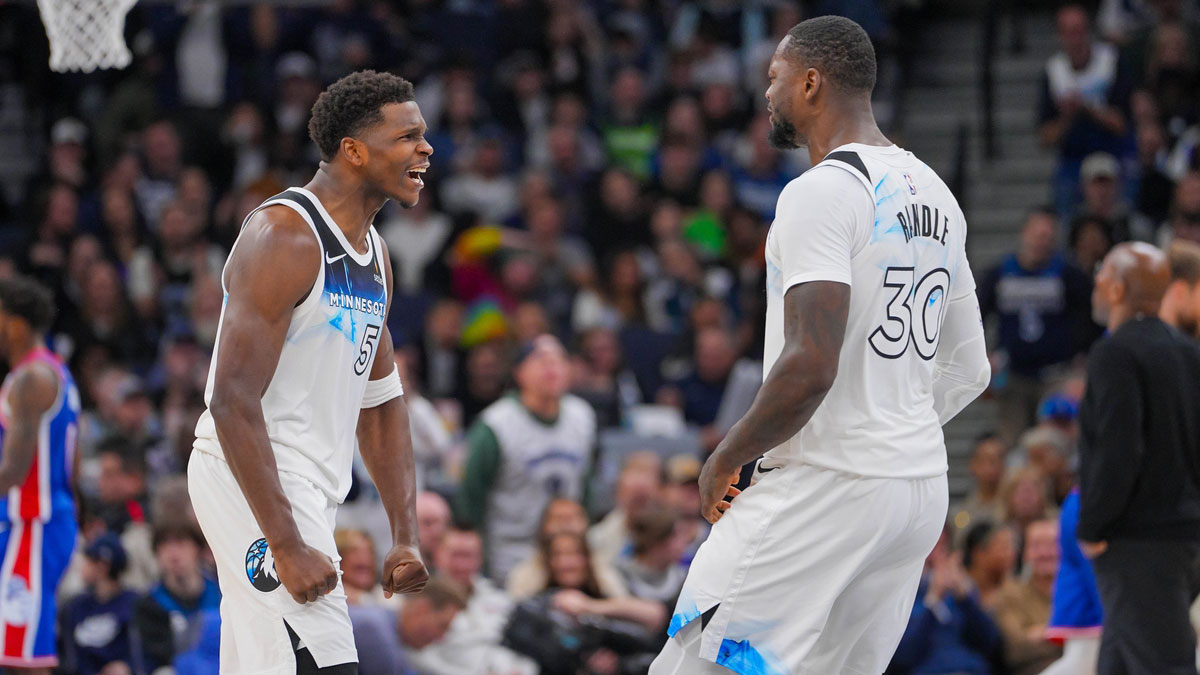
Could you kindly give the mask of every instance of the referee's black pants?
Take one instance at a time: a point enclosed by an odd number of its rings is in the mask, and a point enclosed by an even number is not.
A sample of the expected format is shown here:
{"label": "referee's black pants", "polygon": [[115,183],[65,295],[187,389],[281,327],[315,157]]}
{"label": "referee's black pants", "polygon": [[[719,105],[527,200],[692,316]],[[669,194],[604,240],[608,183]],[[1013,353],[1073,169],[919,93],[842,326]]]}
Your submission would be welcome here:
{"label": "referee's black pants", "polygon": [[1108,549],[1092,561],[1104,612],[1103,635],[1099,654],[1098,675],[1196,675],[1196,638],[1189,619],[1189,609],[1200,579],[1200,542],[1156,540],[1117,539],[1108,541]]}

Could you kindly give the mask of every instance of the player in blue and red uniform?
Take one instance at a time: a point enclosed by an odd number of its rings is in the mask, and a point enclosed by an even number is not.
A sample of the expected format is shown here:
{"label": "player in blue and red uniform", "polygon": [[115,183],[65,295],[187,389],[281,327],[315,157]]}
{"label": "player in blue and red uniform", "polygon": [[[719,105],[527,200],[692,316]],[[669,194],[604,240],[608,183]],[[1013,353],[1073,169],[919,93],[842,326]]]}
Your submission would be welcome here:
{"label": "player in blue and red uniform", "polygon": [[1080,510],[1080,491],[1076,486],[1065,499],[1060,512],[1060,564],[1052,592],[1052,610],[1046,633],[1048,639],[1062,643],[1064,648],[1063,657],[1043,671],[1043,675],[1086,675],[1096,671],[1103,620],[1103,610],[1091,564],[1080,548],[1076,536]]}
{"label": "player in blue and red uniform", "polygon": [[81,399],[70,374],[60,360],[43,346],[42,337],[53,316],[53,297],[46,289],[29,279],[18,277],[0,280],[0,358],[11,370],[0,387],[0,622],[0,666],[48,674],[58,663],[55,647],[55,591],[71,557],[78,529],[71,480]]}

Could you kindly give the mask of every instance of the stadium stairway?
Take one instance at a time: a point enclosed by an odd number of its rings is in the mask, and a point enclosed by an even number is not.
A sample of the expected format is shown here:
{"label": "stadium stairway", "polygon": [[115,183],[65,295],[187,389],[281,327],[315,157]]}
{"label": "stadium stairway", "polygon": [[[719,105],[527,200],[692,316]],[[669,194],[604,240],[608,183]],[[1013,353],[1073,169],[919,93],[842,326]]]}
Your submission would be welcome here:
{"label": "stadium stairway", "polygon": [[[978,16],[951,16],[929,25],[904,98],[903,125],[896,139],[919,156],[952,185],[958,169],[965,170],[963,201],[969,228],[968,250],[977,279],[1004,254],[1014,249],[1024,216],[1029,209],[1049,201],[1053,156],[1038,146],[1035,125],[1041,73],[1046,60],[1056,47],[1052,16],[1039,13],[1023,16],[1024,49],[1016,54],[1011,50],[1013,23],[1005,18],[1000,21],[994,70],[994,121],[997,155],[990,161],[984,156],[981,47],[985,30]],[[973,439],[993,426],[995,403],[984,395],[944,428],[950,461],[951,502],[966,495],[970,485],[967,462]]]}

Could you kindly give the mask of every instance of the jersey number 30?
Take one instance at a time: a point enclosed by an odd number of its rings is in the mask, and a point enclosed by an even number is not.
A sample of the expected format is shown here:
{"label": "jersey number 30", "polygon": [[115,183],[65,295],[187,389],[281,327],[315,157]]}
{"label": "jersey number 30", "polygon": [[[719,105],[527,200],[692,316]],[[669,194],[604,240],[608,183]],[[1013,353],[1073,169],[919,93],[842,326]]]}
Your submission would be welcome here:
{"label": "jersey number 30", "polygon": [[917,280],[914,267],[889,267],[885,272],[883,286],[896,291],[886,308],[886,319],[870,334],[868,341],[876,353],[885,358],[898,359],[905,353],[911,343],[922,359],[929,360],[936,354],[942,321],[946,306],[950,280],[949,272],[943,268],[934,269]]}
{"label": "jersey number 30", "polygon": [[368,324],[364,333],[363,339],[360,345],[359,354],[354,366],[355,374],[361,376],[366,371],[372,360],[380,332],[380,325]]}

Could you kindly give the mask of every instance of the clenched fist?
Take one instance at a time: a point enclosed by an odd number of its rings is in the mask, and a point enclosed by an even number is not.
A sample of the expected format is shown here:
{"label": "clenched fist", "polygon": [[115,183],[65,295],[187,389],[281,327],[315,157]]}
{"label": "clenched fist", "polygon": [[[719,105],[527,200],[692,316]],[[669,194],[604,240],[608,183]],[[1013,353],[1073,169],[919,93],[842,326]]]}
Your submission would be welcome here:
{"label": "clenched fist", "polygon": [[336,588],[339,581],[338,570],[328,555],[308,545],[300,544],[297,548],[274,551],[274,561],[275,569],[280,581],[296,602],[302,604],[313,601]]}
{"label": "clenched fist", "polygon": [[395,593],[417,593],[423,590],[430,576],[420,557],[418,549],[405,545],[395,545],[387,554],[383,565],[382,586],[385,597],[389,598]]}

